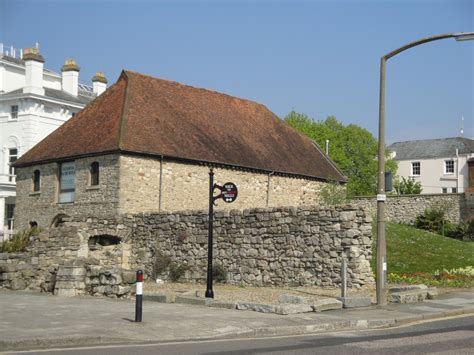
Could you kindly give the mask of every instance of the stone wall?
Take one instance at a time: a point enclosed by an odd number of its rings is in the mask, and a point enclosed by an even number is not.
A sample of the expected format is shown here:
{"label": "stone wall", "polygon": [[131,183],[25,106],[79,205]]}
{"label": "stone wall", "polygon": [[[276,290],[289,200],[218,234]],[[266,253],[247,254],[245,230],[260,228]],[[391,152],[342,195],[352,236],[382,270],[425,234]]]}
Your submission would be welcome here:
{"label": "stone wall", "polygon": [[[92,214],[99,215],[109,215],[118,208],[118,192],[119,174],[118,155],[106,155],[104,156],[76,159],[75,188],[75,203],[58,203],[58,173],[59,165],[55,163],[42,164],[17,169],[17,189],[15,219],[15,228],[19,230],[27,228],[30,221],[36,221],[41,228],[49,228],[56,215],[63,214],[73,217]],[[95,161],[99,162],[100,170],[100,181],[98,186],[90,186],[90,164]],[[37,168],[41,173],[41,180],[40,191],[33,192],[33,173]]]}
{"label": "stone wall", "polygon": [[[349,259],[349,283],[353,286],[359,286],[372,281],[369,261],[371,257],[371,219],[362,208],[351,206],[321,207],[307,207],[275,208],[240,210],[219,210],[215,213],[214,230],[214,248],[215,262],[221,264],[227,272],[228,282],[238,284],[261,285],[311,285],[334,286],[340,282],[340,266],[343,256],[347,255]],[[202,211],[187,211],[183,212],[137,215],[133,216],[123,215],[116,220],[112,219],[105,221],[108,225],[118,224],[124,226],[133,237],[130,260],[131,269],[143,268],[148,276],[166,278],[167,274],[154,275],[153,269],[157,259],[162,255],[170,257],[172,264],[186,266],[185,279],[191,281],[204,281],[206,277],[208,223],[207,213]],[[86,232],[103,221],[93,218],[91,222],[82,225],[82,229]]]}
{"label": "stone wall", "polygon": [[[388,221],[406,224],[414,224],[417,216],[423,213],[427,208],[438,207],[445,208],[448,220],[453,223],[457,223],[466,217],[466,203],[464,194],[421,194],[419,195],[411,195],[387,196],[386,204],[386,216]],[[370,197],[362,197],[354,198],[350,201],[365,208],[371,216],[376,216],[377,208],[376,196]]]}
{"label": "stone wall", "polygon": [[[164,211],[177,211],[191,209],[208,209],[209,166],[165,161],[161,163],[160,159],[111,154],[103,156],[76,159],[75,201],[71,203],[58,203],[58,163],[51,163],[21,168],[17,168],[17,205],[15,215],[15,226],[17,230],[25,229],[30,221],[36,221],[42,228],[48,228],[56,216],[63,214],[76,219],[92,215],[103,216],[122,214],[150,213]],[[319,192],[324,183],[319,181],[279,176],[231,169],[215,168],[215,182],[221,185],[231,180],[238,186],[239,192],[238,199],[232,204],[227,204],[222,201],[218,202],[219,208],[224,209],[308,205],[317,204],[319,200]],[[96,160],[100,164],[100,186],[90,186],[90,164]],[[37,168],[41,171],[41,191],[33,192],[32,175]],[[162,180],[160,185],[160,168]]]}
{"label": "stone wall", "polygon": [[[167,256],[172,264],[186,267],[184,279],[190,281],[204,281],[206,277],[208,216],[205,211],[186,211],[173,213],[126,215],[105,218],[97,216],[65,221],[60,225],[33,237],[27,251],[20,254],[0,254],[0,287],[15,289],[28,289],[50,291],[65,295],[87,294],[126,297],[131,294],[130,284],[133,280],[133,271],[142,268],[148,277],[167,278],[169,269],[156,274],[156,261]],[[333,286],[340,284],[340,267],[343,256],[348,258],[348,286],[356,287],[373,282],[370,266],[371,252],[371,218],[362,208],[348,205],[331,207],[292,207],[239,210],[216,210],[214,224],[214,261],[225,268],[229,283],[253,285],[310,285]]]}
{"label": "stone wall", "polygon": [[[0,288],[19,290],[25,289],[34,291],[51,292],[58,295],[71,296],[88,294],[95,295],[104,295],[114,297],[129,297],[133,291],[132,285],[135,280],[135,272],[127,269],[129,256],[128,237],[119,225],[112,229],[107,226],[98,226],[90,234],[78,229],[78,223],[65,221],[63,225],[40,233],[31,237],[29,245],[23,253],[0,253]],[[120,240],[120,245],[108,245],[104,246],[91,242],[104,235],[116,235]]]}
{"label": "stone wall", "polygon": [[[179,211],[187,209],[208,209],[209,183],[209,167],[202,165],[165,161],[161,163],[159,159],[133,156],[120,156],[120,213],[159,212],[160,195],[161,193],[161,211]],[[233,182],[238,186],[239,192],[238,199],[232,204],[219,203],[219,208],[226,209],[236,209],[264,207],[315,205],[319,200],[319,192],[324,183],[319,181],[279,176],[221,168],[214,168],[215,178],[215,183],[222,185],[229,181]],[[162,178],[160,191],[160,167]]]}

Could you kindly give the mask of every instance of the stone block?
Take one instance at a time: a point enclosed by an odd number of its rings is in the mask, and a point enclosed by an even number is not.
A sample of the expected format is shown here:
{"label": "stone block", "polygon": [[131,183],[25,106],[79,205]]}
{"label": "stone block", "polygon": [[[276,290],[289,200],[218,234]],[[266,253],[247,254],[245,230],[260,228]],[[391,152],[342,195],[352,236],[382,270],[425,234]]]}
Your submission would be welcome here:
{"label": "stone block", "polygon": [[308,303],[306,298],[301,296],[289,294],[283,294],[279,296],[279,303],[297,304],[301,304]]}
{"label": "stone block", "polygon": [[212,300],[213,299],[201,298],[189,296],[176,296],[175,301],[175,303],[180,303],[196,305],[205,305],[209,304]]}
{"label": "stone block", "polygon": [[210,307],[218,308],[231,309],[236,309],[237,305],[237,303],[236,302],[224,301],[219,301],[213,300],[207,304]]}
{"label": "stone block", "polygon": [[132,284],[136,282],[136,272],[128,270],[122,270],[121,276],[122,276],[123,283],[130,284]]}
{"label": "stone block", "polygon": [[314,312],[321,312],[331,310],[342,309],[343,303],[337,299],[327,298],[328,299],[324,299],[318,300],[310,305],[312,306]]}
{"label": "stone block", "polygon": [[165,303],[174,303],[175,301],[175,295],[159,294],[149,294],[145,293],[143,296],[143,300],[156,302]]}
{"label": "stone block", "polygon": [[428,290],[428,287],[426,285],[422,284],[417,284],[419,285],[410,285],[391,287],[389,290],[390,293],[396,292],[400,292],[418,290],[424,290],[424,291]]}
{"label": "stone block", "polygon": [[341,297],[337,299],[343,303],[343,308],[351,308],[366,307],[371,306],[371,301],[370,297]]}
{"label": "stone block", "polygon": [[276,305],[275,308],[275,313],[277,314],[284,315],[302,313],[313,312],[313,308],[311,305],[307,304],[282,304],[280,305]]}
{"label": "stone block", "polygon": [[241,310],[250,310],[265,313],[275,313],[276,309],[276,306],[274,305],[260,304],[248,302],[237,302],[236,309]]}
{"label": "stone block", "polygon": [[436,287],[432,287],[434,288],[429,288],[427,291],[427,298],[429,299],[433,299],[437,298],[438,294],[439,295],[438,291]]}
{"label": "stone block", "polygon": [[418,289],[416,290],[405,291],[397,292],[393,292],[389,294],[389,302],[394,303],[401,303],[399,304],[412,303],[419,302],[425,300],[427,297],[427,290],[422,290]]}

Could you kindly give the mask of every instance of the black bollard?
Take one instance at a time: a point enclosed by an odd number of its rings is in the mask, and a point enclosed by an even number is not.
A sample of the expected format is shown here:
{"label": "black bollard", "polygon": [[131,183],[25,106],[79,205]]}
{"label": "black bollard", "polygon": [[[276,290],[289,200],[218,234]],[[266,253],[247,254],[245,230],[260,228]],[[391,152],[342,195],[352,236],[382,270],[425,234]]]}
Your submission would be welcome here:
{"label": "black bollard", "polygon": [[142,270],[138,270],[136,274],[136,299],[135,318],[135,322],[141,322],[142,320],[142,305],[143,285],[143,274]]}

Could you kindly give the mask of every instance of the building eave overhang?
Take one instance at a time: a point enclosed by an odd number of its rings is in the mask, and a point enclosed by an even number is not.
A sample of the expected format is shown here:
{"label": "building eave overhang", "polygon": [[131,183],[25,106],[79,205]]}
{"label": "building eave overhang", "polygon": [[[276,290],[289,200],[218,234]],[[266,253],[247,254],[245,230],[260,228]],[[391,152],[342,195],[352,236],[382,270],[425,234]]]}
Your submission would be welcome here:
{"label": "building eave overhang", "polygon": [[30,166],[52,163],[59,163],[84,158],[105,155],[117,154],[122,155],[148,157],[165,159],[165,160],[191,164],[198,165],[203,165],[216,168],[220,167],[230,169],[265,174],[269,174],[289,177],[307,179],[324,182],[336,182],[342,184],[347,183],[347,179],[334,180],[325,177],[304,175],[291,172],[277,171],[248,166],[242,166],[234,164],[191,159],[146,152],[141,152],[116,149],[118,150],[112,150],[78,155],[72,156],[41,160],[25,163],[21,163],[21,157],[18,163],[14,163],[14,168],[22,168]]}

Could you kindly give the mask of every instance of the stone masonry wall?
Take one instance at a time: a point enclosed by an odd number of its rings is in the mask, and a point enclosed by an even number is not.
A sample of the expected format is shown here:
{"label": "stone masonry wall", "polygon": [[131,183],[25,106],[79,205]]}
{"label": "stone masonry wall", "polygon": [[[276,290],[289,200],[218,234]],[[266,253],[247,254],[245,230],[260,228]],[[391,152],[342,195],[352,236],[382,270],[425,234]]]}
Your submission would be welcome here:
{"label": "stone masonry wall", "polygon": [[[15,214],[15,229],[20,230],[26,228],[29,221],[36,221],[42,228],[48,228],[57,214],[64,214],[76,219],[92,215],[105,216],[120,214],[152,213],[160,211],[160,193],[162,202],[161,211],[172,211],[208,209],[209,168],[205,166],[167,161],[163,162],[162,173],[163,180],[160,188],[160,159],[123,155],[106,155],[95,157],[76,159],[75,201],[71,203],[58,203],[58,163],[52,163],[32,166],[17,169],[17,206]],[[215,182],[221,185],[231,180],[239,187],[239,198],[231,205],[220,201],[219,208],[226,209],[263,207],[292,205],[296,206],[317,204],[319,200],[319,192],[324,183],[319,181],[277,176],[236,170],[215,168]],[[89,168],[94,160],[100,163],[100,186],[91,186]],[[41,171],[41,191],[33,192],[32,175],[37,168]]]}
{"label": "stone masonry wall", "polygon": [[[118,176],[119,168],[117,155],[106,155],[96,157],[84,158],[75,160],[76,164],[75,185],[75,203],[58,203],[58,171],[59,167],[57,163],[44,164],[21,168],[17,169],[17,189],[15,217],[15,230],[27,229],[29,221],[36,221],[41,228],[49,228],[53,218],[59,214],[65,214],[72,217],[92,214],[99,215],[109,215],[118,208]],[[91,186],[89,168],[93,161],[99,162],[100,170],[100,181],[98,186]],[[40,191],[33,193],[33,172],[37,169],[41,171],[41,180]]]}
{"label": "stone masonry wall", "polygon": [[[387,196],[386,205],[386,216],[388,221],[406,224],[414,224],[417,216],[423,213],[425,209],[434,207],[446,209],[447,219],[453,223],[457,223],[465,217],[465,211],[466,203],[464,194],[422,194],[418,195],[413,195]],[[370,197],[360,197],[352,199],[351,202],[364,207],[371,216],[376,216],[377,206],[376,196]]]}
{"label": "stone masonry wall", "polygon": [[[334,286],[340,282],[340,267],[343,256],[347,255],[349,259],[349,283],[353,286],[359,286],[373,281],[369,263],[371,256],[371,217],[361,208],[352,206],[318,207],[308,207],[275,208],[240,210],[220,210],[215,213],[214,230],[214,249],[215,261],[226,269],[229,283],[257,285],[311,285]],[[204,281],[206,276],[208,221],[207,213],[202,211],[187,211],[183,212],[136,215],[122,215],[116,220],[111,219],[104,221],[93,218],[92,222],[84,223],[81,228],[86,232],[98,223],[117,224],[123,225],[133,237],[131,249],[130,264],[132,269],[143,268],[148,276],[166,278],[166,274],[154,275],[153,270],[156,260],[162,255],[169,256],[175,265],[186,266],[185,280],[194,281]]]}
{"label": "stone masonry wall", "polygon": [[[135,269],[143,268],[148,277],[168,278],[166,269],[158,274],[154,271],[157,262],[167,256],[174,265],[186,267],[184,279],[190,281],[204,281],[206,277],[208,216],[204,210],[153,214],[122,215],[105,218],[98,216],[65,220],[63,224],[32,237],[30,245],[24,253],[14,254],[0,254],[0,287],[12,289],[26,289],[47,291],[66,296],[86,294],[126,297],[131,295]],[[372,240],[371,235],[371,217],[360,207],[348,205],[328,207],[319,206],[303,207],[262,208],[243,210],[216,210],[214,224],[214,262],[225,267],[229,283],[255,285],[310,285],[333,286],[340,284],[340,267],[343,256],[348,259],[348,286],[356,287],[373,282],[370,266]]]}
{"label": "stone masonry wall", "polygon": [[[30,244],[23,253],[0,253],[0,288],[19,290],[27,289],[36,291],[51,292],[58,295],[71,296],[88,294],[95,295],[104,295],[114,297],[126,297],[131,295],[133,291],[132,285],[135,280],[135,272],[128,270],[130,250],[128,242],[129,238],[125,230],[119,226],[110,227],[104,224],[99,225],[88,233],[78,230],[78,224],[72,222],[66,222],[61,226],[44,231],[37,235],[30,237]],[[98,237],[115,235],[121,242],[116,245],[102,245],[93,243]]]}
{"label": "stone masonry wall", "polygon": [[[319,192],[324,183],[317,181],[270,175],[270,184],[268,184],[269,176],[266,174],[219,168],[214,168],[215,178],[215,183],[222,185],[230,180],[238,186],[239,192],[238,199],[232,204],[219,203],[219,209],[236,209],[266,207],[268,198],[268,207],[314,205],[319,201]],[[160,193],[160,167],[161,163],[159,159],[130,156],[120,156],[120,213],[158,212]],[[189,209],[197,210],[208,208],[209,174],[209,167],[200,165],[164,161],[162,168],[162,211],[179,211]]]}

